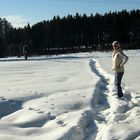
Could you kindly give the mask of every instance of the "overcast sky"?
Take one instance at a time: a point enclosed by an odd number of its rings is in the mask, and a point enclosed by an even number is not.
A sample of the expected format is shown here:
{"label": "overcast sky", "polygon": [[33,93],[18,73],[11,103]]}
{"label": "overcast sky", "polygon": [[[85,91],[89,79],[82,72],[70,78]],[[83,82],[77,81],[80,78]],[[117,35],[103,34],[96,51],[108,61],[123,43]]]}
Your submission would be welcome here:
{"label": "overcast sky", "polygon": [[89,16],[92,12],[94,16],[94,14],[98,13],[103,14],[110,11],[120,11],[124,9],[128,10],[129,11],[135,9],[140,9],[140,0],[0,0],[0,16],[1,18],[5,17],[14,27],[24,27],[28,22],[32,25],[38,22],[45,20],[49,20],[53,18],[54,16],[58,15],[61,17],[66,16],[69,14],[75,15],[76,11],[77,12],[82,15],[84,13],[88,14]]}

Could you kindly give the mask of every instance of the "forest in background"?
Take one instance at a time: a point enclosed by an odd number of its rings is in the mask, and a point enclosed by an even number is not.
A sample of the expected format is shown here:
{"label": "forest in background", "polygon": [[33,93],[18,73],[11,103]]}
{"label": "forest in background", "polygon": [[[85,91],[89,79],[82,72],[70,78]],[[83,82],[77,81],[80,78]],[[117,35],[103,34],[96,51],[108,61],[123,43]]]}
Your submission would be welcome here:
{"label": "forest in background", "polygon": [[117,40],[121,43],[124,49],[140,49],[140,10],[139,10],[126,11],[128,10],[123,10],[119,12],[110,12],[103,15],[97,13],[94,15],[87,16],[86,14],[80,15],[78,12],[74,15],[68,15],[65,17],[61,18],[58,16],[54,16],[52,20],[42,21],[35,24],[31,26],[29,24],[23,28],[19,28],[17,29],[12,27],[11,23],[10,23],[5,19],[0,18],[0,57],[15,56],[21,57],[23,54],[22,52],[24,44],[27,44],[30,55],[41,55],[48,54],[46,55],[57,54],[61,54],[78,52],[99,51],[107,51],[112,49],[111,46],[112,41]]}

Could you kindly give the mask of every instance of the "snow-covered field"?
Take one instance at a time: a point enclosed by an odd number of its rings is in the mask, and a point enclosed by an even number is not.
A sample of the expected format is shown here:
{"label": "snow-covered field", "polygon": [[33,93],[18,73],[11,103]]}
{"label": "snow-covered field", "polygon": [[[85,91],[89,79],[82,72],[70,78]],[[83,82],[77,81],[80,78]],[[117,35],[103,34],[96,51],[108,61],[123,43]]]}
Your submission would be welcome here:
{"label": "snow-covered field", "polygon": [[140,61],[140,50],[128,51],[124,52],[129,56],[129,61],[126,66],[126,71],[123,80],[123,90],[125,95],[125,99],[119,100],[115,94],[114,90],[114,80],[113,73],[111,70],[111,52],[105,53],[96,52],[90,53],[82,53],[67,55],[53,56],[31,57],[28,61],[24,61],[23,58],[12,58],[0,59],[0,140],[140,140],[140,89],[139,85],[140,81],[140,77],[139,73],[140,67],[139,63]]}

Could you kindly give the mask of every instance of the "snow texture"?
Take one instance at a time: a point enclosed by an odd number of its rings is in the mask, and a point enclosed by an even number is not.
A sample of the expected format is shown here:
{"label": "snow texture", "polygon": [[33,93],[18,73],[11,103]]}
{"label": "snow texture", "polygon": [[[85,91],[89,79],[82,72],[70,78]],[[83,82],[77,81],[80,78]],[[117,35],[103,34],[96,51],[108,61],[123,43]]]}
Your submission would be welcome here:
{"label": "snow texture", "polygon": [[139,63],[140,59],[140,51],[138,50],[124,51],[129,57],[129,61],[126,65],[125,70],[126,68],[122,83],[124,95],[123,99],[118,99],[114,89],[114,74],[111,70],[111,52],[104,52],[82,53],[65,55],[51,56],[30,57],[28,61],[24,61],[23,57],[19,58],[14,57],[12,58],[0,58],[0,70],[1,68],[0,78],[0,140],[40,140],[97,140],[140,140],[140,90],[139,86],[140,80],[139,73],[140,67]]}

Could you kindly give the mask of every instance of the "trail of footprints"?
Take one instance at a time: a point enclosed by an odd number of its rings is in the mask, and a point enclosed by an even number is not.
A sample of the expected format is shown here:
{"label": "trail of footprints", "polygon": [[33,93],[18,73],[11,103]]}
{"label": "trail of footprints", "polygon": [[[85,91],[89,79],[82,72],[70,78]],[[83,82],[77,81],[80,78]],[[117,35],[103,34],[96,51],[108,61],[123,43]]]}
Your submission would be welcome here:
{"label": "trail of footprints", "polygon": [[[48,119],[51,120],[55,120],[58,125],[60,125],[60,127],[64,127],[68,124],[66,123],[61,119],[60,118],[58,119],[56,115],[52,115],[52,113],[55,109],[57,105],[58,106],[56,102],[54,104],[55,98],[49,98],[49,95],[45,95],[45,93],[40,93],[37,91],[28,90],[22,89],[14,89],[6,88],[2,88],[4,93],[5,89],[8,92],[16,92],[17,94],[22,93],[31,93],[32,97],[33,95],[38,96],[38,98],[42,97],[46,97],[47,98],[45,102],[43,103],[48,104],[49,107],[50,105],[50,110],[49,108],[48,112],[45,111],[38,108],[30,107],[27,109],[30,111],[34,111],[40,114],[46,114],[48,115]],[[2,100],[2,102],[4,102],[12,107],[15,107],[15,109],[18,102],[19,102],[18,100],[10,99],[4,96],[0,96],[0,104]],[[71,96],[71,94],[66,93],[62,94],[64,93],[56,93],[57,96]],[[81,93],[76,94],[76,95],[83,98],[86,98],[86,95],[83,95],[83,93],[79,94]],[[22,102],[26,101],[26,97],[21,97],[23,98],[19,98],[22,100],[24,100],[20,102]],[[14,111],[9,114],[7,115],[9,115],[19,110],[17,109],[14,110]],[[64,113],[69,113],[69,110],[65,110]],[[22,104],[20,110],[21,108],[23,109],[25,108],[22,108]],[[4,117],[6,116],[1,116]]]}

